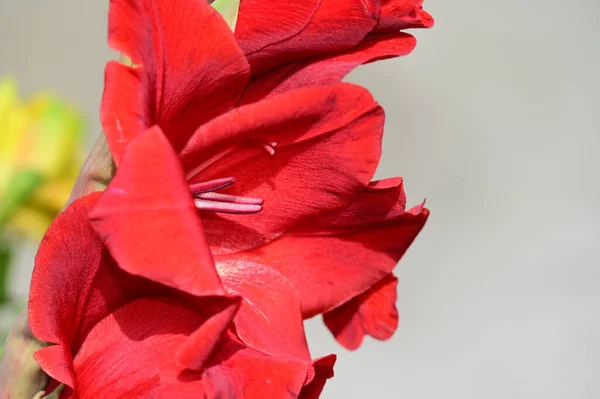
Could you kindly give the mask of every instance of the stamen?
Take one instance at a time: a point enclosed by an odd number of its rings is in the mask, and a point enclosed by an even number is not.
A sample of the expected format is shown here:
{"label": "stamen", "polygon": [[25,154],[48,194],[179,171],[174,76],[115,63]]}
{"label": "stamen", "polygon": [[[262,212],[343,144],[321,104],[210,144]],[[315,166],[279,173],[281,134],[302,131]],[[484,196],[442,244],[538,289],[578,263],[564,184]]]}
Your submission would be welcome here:
{"label": "stamen", "polygon": [[197,209],[205,211],[220,212],[236,214],[248,214],[260,212],[262,209],[263,200],[259,198],[253,198],[217,193],[213,191],[231,186],[234,182],[234,177],[227,177],[193,184],[189,186]]}
{"label": "stamen", "polygon": [[275,149],[274,149],[277,145],[277,143],[275,142],[268,142],[266,143],[260,143],[261,147],[263,147],[271,156],[275,154]]}
{"label": "stamen", "polygon": [[214,163],[235,151],[238,147],[233,147],[214,156],[201,164],[192,170],[186,175],[186,179],[189,181],[203,170]]}
{"label": "stamen", "polygon": [[[203,211],[219,212],[235,214],[248,214],[260,212],[263,208],[263,200],[259,198],[253,198],[217,193],[215,191],[231,186],[235,181],[233,177],[227,177],[225,178],[215,179],[208,181],[191,184],[189,188],[194,198],[194,202],[197,209]],[[195,177],[203,170],[228,155],[237,150],[241,146],[235,146],[218,154],[209,159],[189,172],[186,177],[188,181]],[[276,142],[264,142],[256,140],[250,140],[253,144],[261,147],[271,155],[275,155]]]}
{"label": "stamen", "polygon": [[216,179],[204,182],[196,183],[189,185],[191,191],[193,195],[219,190],[231,186],[235,181],[233,177],[226,178]]}
{"label": "stamen", "polygon": [[251,204],[222,202],[200,199],[195,199],[194,201],[197,209],[204,211],[221,212],[225,213],[238,214],[246,214],[257,213],[262,210],[262,205]]}
{"label": "stamen", "polygon": [[223,202],[228,203],[243,204],[262,205],[264,202],[264,200],[259,198],[243,197],[217,193],[211,192],[198,194],[195,198],[202,199]]}

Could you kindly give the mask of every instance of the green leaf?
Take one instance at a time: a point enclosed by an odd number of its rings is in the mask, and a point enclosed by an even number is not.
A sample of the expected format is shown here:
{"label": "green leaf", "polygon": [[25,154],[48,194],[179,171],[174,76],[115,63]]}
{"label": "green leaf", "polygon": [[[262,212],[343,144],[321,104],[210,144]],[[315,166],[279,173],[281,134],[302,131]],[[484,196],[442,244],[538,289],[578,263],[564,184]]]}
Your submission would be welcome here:
{"label": "green leaf", "polygon": [[212,4],[212,6],[216,11],[220,13],[229,26],[232,31],[235,31],[238,15],[239,10],[240,0],[215,0]]}

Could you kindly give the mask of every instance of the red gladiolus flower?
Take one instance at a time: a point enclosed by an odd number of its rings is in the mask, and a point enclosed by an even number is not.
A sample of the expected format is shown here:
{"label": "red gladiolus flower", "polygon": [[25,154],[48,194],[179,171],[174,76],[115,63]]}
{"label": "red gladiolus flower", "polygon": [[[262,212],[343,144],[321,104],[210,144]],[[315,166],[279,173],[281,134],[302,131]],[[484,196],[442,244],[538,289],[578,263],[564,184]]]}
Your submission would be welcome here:
{"label": "red gladiolus flower", "polygon": [[[220,276],[225,276],[231,271],[244,266],[249,280],[256,279],[251,273],[263,267],[280,272],[299,290],[305,318],[332,310],[366,291],[389,273],[423,225],[427,216],[427,210],[404,211],[404,195],[399,180],[392,180],[369,184],[380,156],[382,111],[362,88],[346,84],[291,91],[232,111],[205,124],[194,134],[179,158],[157,127],[131,142],[113,181],[91,214],[96,228],[117,261],[127,271],[197,295],[219,295],[216,289],[204,286],[215,262]],[[271,337],[259,342],[244,342],[260,350],[267,350]],[[257,320],[248,317],[248,331]],[[238,326],[239,337],[244,341],[244,330]],[[203,230],[196,209],[201,211]],[[198,265],[203,265],[206,271],[200,274]]]}
{"label": "red gladiolus flower", "polygon": [[[124,272],[111,258],[90,226],[87,215],[98,199],[99,194],[93,194],[76,201],[54,221],[41,244],[32,280],[29,310],[31,328],[36,337],[51,344],[35,353],[35,357],[45,372],[55,379],[49,390],[61,383],[67,385],[60,398],[177,398],[192,397],[223,398],[279,398],[291,395],[308,398],[316,398],[326,378],[330,376],[335,356],[315,361],[316,375],[309,361],[296,355],[307,349],[294,338],[304,339],[298,299],[291,284],[283,291],[286,281],[279,273],[252,264],[228,269],[227,275],[222,275],[226,290],[239,292],[245,298],[241,304],[239,297],[199,297]],[[258,351],[240,341],[239,333],[252,333],[245,339],[261,340],[261,330],[246,330],[244,324],[254,315],[268,323],[270,317],[276,325],[254,325],[277,331],[281,339],[270,339],[268,352]],[[239,308],[237,331],[229,325]],[[269,300],[264,301],[258,290],[270,290]],[[287,353],[290,344],[299,345]],[[258,275],[259,281],[247,280]]]}
{"label": "red gladiolus flower", "polygon": [[261,0],[243,0],[235,34],[205,0],[110,0],[109,44],[132,60],[131,65],[108,63],[100,117],[118,170],[106,191],[79,199],[54,221],[39,249],[33,276],[29,307],[31,330],[48,345],[34,354],[36,359],[53,381],[49,389],[64,383],[61,398],[132,397],[281,398],[318,399],[326,380],[333,376],[334,355],[311,361],[302,324],[304,319],[320,314],[340,343],[350,349],[358,348],[365,335],[387,340],[397,327],[395,265],[426,222],[428,211],[421,206],[407,210],[401,178],[371,182],[380,157],[384,113],[364,88],[338,82],[358,64],[409,53],[415,46],[414,38],[400,29],[431,26],[433,22],[418,0],[315,0],[267,3]]}
{"label": "red gladiolus flower", "polygon": [[[220,295],[216,279],[212,264],[214,259],[221,279],[232,269],[253,265],[248,272],[260,265],[271,268],[270,250],[261,248],[288,232],[294,237],[297,228],[343,210],[369,183],[380,156],[383,113],[364,89],[346,83],[292,91],[236,109],[201,126],[178,157],[158,127],[153,128],[129,144],[115,177],[91,214],[94,226],[121,267],[127,271],[196,295]],[[337,291],[334,303],[341,304],[357,293],[350,288]],[[363,282],[366,272],[351,276],[360,292],[378,280]],[[313,299],[322,303],[331,290],[326,290]],[[266,339],[258,349],[266,350],[270,343]],[[264,251],[268,256],[256,256],[255,251]],[[245,335],[239,326],[237,330],[243,341]],[[302,267],[314,267],[319,265],[310,264]]]}
{"label": "red gladiolus flower", "polygon": [[[304,318],[362,301],[370,288],[388,275],[426,221],[428,211],[420,208],[405,212],[405,199],[399,179],[369,184],[379,160],[383,113],[364,90],[348,85],[296,88],[338,81],[357,64],[412,50],[413,37],[400,33],[371,35],[348,52],[289,64],[252,79],[248,87],[241,84],[250,80],[248,66],[228,27],[205,2],[157,1],[157,8],[148,8],[145,0],[111,1],[110,41],[113,47],[130,55],[137,67],[111,63],[108,68],[101,118],[112,150],[119,167],[118,174],[92,214],[94,224],[120,266],[129,272],[196,295],[220,295],[212,262],[216,262],[219,276],[240,264],[251,262],[281,272],[300,291]],[[355,333],[387,339],[391,334],[360,325]],[[328,325],[344,345],[354,349],[358,344],[342,338],[340,322],[336,328],[328,315]],[[261,351],[269,346],[268,338],[252,344]],[[127,164],[120,159],[126,146],[132,147]],[[377,322],[381,331],[391,329],[389,321]],[[210,80],[207,92],[214,96],[207,98],[201,85]],[[186,42],[177,39],[181,33],[189,31]],[[237,99],[238,108],[226,112]],[[144,132],[155,123],[161,127]],[[129,24],[134,18],[142,24]],[[389,305],[396,300],[388,295]]]}

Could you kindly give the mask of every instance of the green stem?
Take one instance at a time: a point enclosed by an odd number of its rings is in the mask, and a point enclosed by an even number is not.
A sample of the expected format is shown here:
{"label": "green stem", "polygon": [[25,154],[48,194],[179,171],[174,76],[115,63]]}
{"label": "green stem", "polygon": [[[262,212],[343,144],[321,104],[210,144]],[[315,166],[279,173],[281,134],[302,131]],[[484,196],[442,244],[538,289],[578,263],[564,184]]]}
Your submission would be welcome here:
{"label": "green stem", "polygon": [[3,239],[0,230],[0,305],[2,305],[8,301],[8,293],[7,291],[10,266],[10,262],[12,258],[12,251],[10,246]]}

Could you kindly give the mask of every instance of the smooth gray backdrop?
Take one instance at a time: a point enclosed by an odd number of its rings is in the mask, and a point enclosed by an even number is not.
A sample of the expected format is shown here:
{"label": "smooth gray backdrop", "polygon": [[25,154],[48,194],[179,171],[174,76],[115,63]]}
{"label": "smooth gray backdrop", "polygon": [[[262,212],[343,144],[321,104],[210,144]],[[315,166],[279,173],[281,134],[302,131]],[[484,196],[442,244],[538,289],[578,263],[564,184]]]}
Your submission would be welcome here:
{"label": "smooth gray backdrop", "polygon": [[[599,2],[590,0],[424,1],[437,22],[433,30],[415,32],[420,44],[411,56],[361,68],[348,80],[368,87],[387,112],[386,139],[378,177],[404,175],[411,205],[426,197],[432,215],[426,228],[398,267],[400,327],[393,339],[384,343],[368,340],[358,352],[349,353],[337,345],[317,319],[308,323],[309,340],[315,357],[332,352],[340,354],[335,377],[327,386],[323,398],[445,398],[449,399],[542,398],[600,398],[600,323],[598,319],[600,294],[599,197],[600,101]],[[49,87],[80,104],[90,121],[90,133],[100,133],[97,112],[102,89],[104,63],[114,55],[105,44],[108,0],[0,0],[0,73],[16,74],[25,91]],[[16,278],[15,291],[24,292],[29,272],[26,265]]]}

